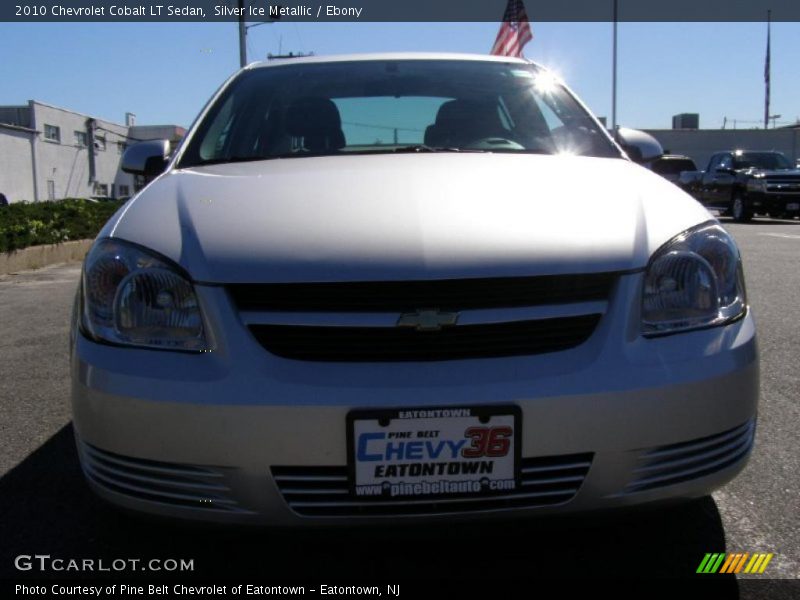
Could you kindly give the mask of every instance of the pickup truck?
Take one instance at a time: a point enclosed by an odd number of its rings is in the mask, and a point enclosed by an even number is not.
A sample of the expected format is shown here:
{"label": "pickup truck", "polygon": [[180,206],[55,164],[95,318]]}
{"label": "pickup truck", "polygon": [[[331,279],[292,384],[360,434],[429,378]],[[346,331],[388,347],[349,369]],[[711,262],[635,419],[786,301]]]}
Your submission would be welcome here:
{"label": "pickup truck", "polygon": [[762,214],[777,218],[791,218],[800,215],[800,171],[783,153],[772,151],[750,151],[736,150],[715,153],[711,158],[694,191],[695,197],[704,205],[730,215],[738,222],[747,222],[756,214]]}

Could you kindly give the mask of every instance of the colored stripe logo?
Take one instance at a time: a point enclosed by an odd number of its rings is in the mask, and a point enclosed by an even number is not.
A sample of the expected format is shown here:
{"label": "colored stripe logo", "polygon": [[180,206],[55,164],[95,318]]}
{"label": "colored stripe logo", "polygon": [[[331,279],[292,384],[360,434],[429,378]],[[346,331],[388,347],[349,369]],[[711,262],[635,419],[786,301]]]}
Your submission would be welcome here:
{"label": "colored stripe logo", "polygon": [[744,553],[707,553],[704,557],[697,569],[696,573],[707,574],[734,574],[738,573],[757,574],[763,574],[774,555],[773,553]]}

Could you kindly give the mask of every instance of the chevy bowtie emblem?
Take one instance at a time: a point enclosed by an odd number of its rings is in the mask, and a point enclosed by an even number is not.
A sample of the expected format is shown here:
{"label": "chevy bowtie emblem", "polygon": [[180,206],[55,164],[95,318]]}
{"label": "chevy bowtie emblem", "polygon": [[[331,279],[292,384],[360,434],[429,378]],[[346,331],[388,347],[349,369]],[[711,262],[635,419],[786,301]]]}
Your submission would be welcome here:
{"label": "chevy bowtie emblem", "polygon": [[418,331],[439,331],[444,327],[456,325],[459,314],[454,312],[441,312],[437,309],[421,309],[416,312],[402,314],[397,323],[397,327],[409,327],[414,328]]}

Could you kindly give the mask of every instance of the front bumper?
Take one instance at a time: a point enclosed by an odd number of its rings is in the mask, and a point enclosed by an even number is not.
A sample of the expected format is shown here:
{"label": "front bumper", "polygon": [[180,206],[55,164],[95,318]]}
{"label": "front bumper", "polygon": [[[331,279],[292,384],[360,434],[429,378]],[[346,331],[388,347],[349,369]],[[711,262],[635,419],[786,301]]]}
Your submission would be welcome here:
{"label": "front bumper", "polygon": [[[638,307],[641,273],[622,277],[598,327],[587,342],[571,350],[533,356],[417,363],[314,363],[277,358],[264,351],[240,321],[222,287],[199,287],[198,292],[214,328],[215,352],[196,355],[102,346],[76,334],[73,345],[73,412],[81,464],[92,488],[109,501],[127,508],[160,515],[210,521],[293,526],[461,516],[536,515],[587,511],[705,495],[733,478],[743,468],[752,447],[758,395],[758,364],[754,321],[751,314],[728,326],[652,339],[640,337]],[[316,508],[287,493],[287,482],[295,481],[305,489],[346,487],[346,415],[353,409],[412,406],[475,406],[514,404],[522,411],[522,457],[534,472],[542,465],[557,475],[569,475],[555,502],[538,499],[412,506],[406,503],[380,509],[360,506],[345,494]]]}
{"label": "front bumper", "polygon": [[763,193],[761,192],[749,192],[749,203],[755,213],[769,213],[772,215],[779,215],[781,214],[794,215],[800,214],[800,194]]}

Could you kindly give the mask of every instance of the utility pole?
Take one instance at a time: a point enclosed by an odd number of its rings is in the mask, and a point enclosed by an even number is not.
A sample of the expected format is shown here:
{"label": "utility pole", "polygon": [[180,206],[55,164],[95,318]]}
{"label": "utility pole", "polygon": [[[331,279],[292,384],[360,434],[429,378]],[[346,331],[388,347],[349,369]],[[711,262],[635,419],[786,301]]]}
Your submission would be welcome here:
{"label": "utility pole", "polygon": [[87,145],[89,178],[89,183],[96,183],[96,151],[95,147],[96,131],[97,125],[96,120],[92,118],[88,118],[86,121]]}
{"label": "utility pole", "polygon": [[765,95],[764,118],[764,129],[768,128],[769,115],[770,109],[771,66],[771,41],[770,37],[771,29],[771,10],[767,10],[767,43],[765,61],[764,79],[765,83]]}
{"label": "utility pole", "polygon": [[239,13],[240,13],[238,25],[239,25],[239,43],[240,67],[244,67],[248,64],[247,49],[246,43],[248,30],[251,28],[274,23],[274,21],[265,21],[247,25],[244,16],[244,0],[238,0]]}
{"label": "utility pole", "polygon": [[240,67],[246,66],[247,62],[246,33],[244,10],[244,0],[238,0],[239,16],[238,29],[239,27],[239,45]]}
{"label": "utility pole", "polygon": [[613,0],[613,34],[612,57],[612,130],[614,139],[618,142],[617,123],[617,31],[618,9],[618,0]]}

